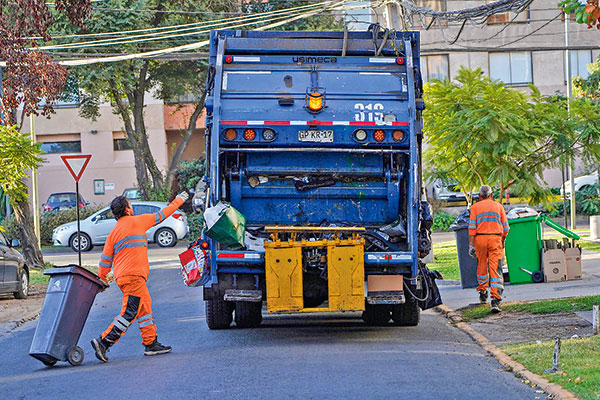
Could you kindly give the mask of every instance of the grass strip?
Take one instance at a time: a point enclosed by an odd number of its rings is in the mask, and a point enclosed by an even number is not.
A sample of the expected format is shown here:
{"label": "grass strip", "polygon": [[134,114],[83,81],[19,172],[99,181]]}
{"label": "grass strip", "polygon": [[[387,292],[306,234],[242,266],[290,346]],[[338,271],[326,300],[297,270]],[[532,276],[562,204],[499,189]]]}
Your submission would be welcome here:
{"label": "grass strip", "polygon": [[576,243],[579,244],[582,249],[591,250],[591,251],[600,252],[600,242],[593,242],[584,240],[581,240]]}
{"label": "grass strip", "polygon": [[552,367],[554,341],[543,342],[539,344],[535,343],[507,345],[500,348],[512,358],[533,372],[563,387],[582,399],[600,399],[600,337],[596,336],[588,338],[568,339],[562,341],[560,361],[559,367],[563,372],[549,374],[542,372]]}
{"label": "grass strip", "polygon": [[427,267],[432,270],[438,270],[446,280],[460,280],[460,274],[458,262],[458,257],[456,243],[453,241],[447,241],[449,242],[433,243],[434,263],[428,264]]}
{"label": "grass strip", "polygon": [[[529,302],[509,303],[501,305],[504,312],[527,312],[533,314],[548,314],[564,312],[587,311],[592,310],[592,306],[596,304],[600,304],[600,295],[595,295],[591,296],[575,297]],[[463,321],[468,322],[485,317],[490,315],[490,305],[482,305],[467,308],[460,310]]]}

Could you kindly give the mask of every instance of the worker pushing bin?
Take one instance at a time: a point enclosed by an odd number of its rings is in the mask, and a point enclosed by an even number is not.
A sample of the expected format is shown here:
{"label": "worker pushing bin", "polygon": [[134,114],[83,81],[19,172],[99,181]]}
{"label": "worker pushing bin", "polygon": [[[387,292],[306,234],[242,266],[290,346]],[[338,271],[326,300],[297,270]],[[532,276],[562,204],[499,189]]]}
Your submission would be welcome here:
{"label": "worker pushing bin", "polygon": [[94,300],[97,293],[105,290],[108,286],[93,273],[76,265],[71,266],[48,269],[43,273],[50,276],[49,284],[39,320],[30,349],[30,355],[39,360],[47,366],[53,366],[59,361],[67,361],[72,365],[80,365],[84,358],[84,352],[77,344]]}

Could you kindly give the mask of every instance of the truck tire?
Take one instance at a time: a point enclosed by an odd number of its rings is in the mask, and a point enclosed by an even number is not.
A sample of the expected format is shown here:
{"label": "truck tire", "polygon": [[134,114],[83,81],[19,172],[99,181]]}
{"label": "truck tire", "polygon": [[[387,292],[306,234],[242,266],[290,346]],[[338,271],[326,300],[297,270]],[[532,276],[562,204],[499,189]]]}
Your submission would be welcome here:
{"label": "truck tire", "polygon": [[394,325],[401,326],[417,326],[419,322],[420,318],[420,309],[417,302],[411,297],[407,297],[405,304],[393,305],[391,315]]}
{"label": "truck tire", "polygon": [[391,314],[389,306],[385,305],[374,305],[366,304],[365,309],[362,314],[362,318],[364,322],[368,325],[373,326],[382,326],[387,325],[391,318]]}
{"label": "truck tire", "polygon": [[256,328],[261,324],[262,320],[262,302],[236,302],[235,307],[235,321],[236,325],[240,328]]}
{"label": "truck tire", "polygon": [[221,298],[217,298],[217,299],[205,301],[206,319],[207,324],[209,329],[213,330],[220,329],[226,329],[231,325],[232,321],[232,317],[233,307],[231,303],[225,301]]}

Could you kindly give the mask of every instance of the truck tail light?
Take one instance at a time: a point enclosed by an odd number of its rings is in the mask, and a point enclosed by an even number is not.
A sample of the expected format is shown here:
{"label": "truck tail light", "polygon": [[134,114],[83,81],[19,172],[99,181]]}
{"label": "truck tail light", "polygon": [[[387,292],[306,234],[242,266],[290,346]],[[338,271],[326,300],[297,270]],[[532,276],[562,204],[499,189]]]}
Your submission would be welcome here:
{"label": "truck tail light", "polygon": [[208,249],[209,247],[209,243],[207,241],[203,241],[201,244],[201,247],[204,249]]}
{"label": "truck tail light", "polygon": [[307,99],[307,108],[311,111],[315,112],[320,111],[323,107],[323,94],[316,92],[312,92],[314,93],[309,93]]}
{"label": "truck tail light", "polygon": [[367,132],[363,129],[359,129],[354,132],[355,139],[359,141],[363,141],[366,140],[367,136]]}
{"label": "truck tail light", "polygon": [[402,140],[404,136],[404,132],[401,130],[395,130],[392,135],[394,140],[399,142],[400,141]]}
{"label": "truck tail light", "polygon": [[225,63],[230,64],[233,62],[233,57],[231,56],[226,56],[225,59]]}
{"label": "truck tail light", "polygon": [[404,58],[399,57],[397,58],[396,59],[396,64],[401,65],[403,65],[405,61]]}
{"label": "truck tail light", "polygon": [[248,140],[249,141],[254,140],[256,137],[256,133],[254,129],[245,129],[244,133],[243,134],[244,139]]}
{"label": "truck tail light", "polygon": [[374,133],[374,139],[378,142],[380,142],[384,140],[385,138],[385,132],[382,130],[376,130]]}
{"label": "truck tail light", "polygon": [[172,217],[178,220],[183,222],[184,220],[184,215],[180,213],[175,213],[171,215],[174,216]]}
{"label": "truck tail light", "polygon": [[231,141],[235,140],[237,137],[237,131],[234,129],[230,128],[225,130],[223,135],[226,140]]}
{"label": "truck tail light", "polygon": [[262,138],[266,141],[271,141],[275,139],[275,131],[271,129],[264,129],[262,133]]}

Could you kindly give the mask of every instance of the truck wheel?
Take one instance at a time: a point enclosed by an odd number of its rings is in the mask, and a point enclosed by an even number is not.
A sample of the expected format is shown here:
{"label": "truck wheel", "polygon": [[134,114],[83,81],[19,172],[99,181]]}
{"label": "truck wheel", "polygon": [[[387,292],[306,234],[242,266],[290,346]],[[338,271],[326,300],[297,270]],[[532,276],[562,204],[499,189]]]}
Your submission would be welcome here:
{"label": "truck wheel", "polygon": [[387,325],[391,317],[390,308],[386,305],[374,305],[366,304],[365,311],[363,311],[362,318],[364,322],[368,325],[373,326],[382,326]]}
{"label": "truck wheel", "polygon": [[231,325],[232,321],[232,317],[233,307],[231,303],[225,301],[221,298],[217,298],[217,299],[205,301],[206,319],[208,327],[212,330],[219,329],[226,329]]}
{"label": "truck wheel", "polygon": [[236,325],[240,328],[256,328],[261,324],[262,320],[262,302],[236,302],[235,307],[235,321]]}
{"label": "truck wheel", "polygon": [[394,322],[394,325],[401,326],[417,326],[419,322],[420,318],[420,309],[417,302],[412,298],[407,298],[405,304],[393,305],[391,316]]}

